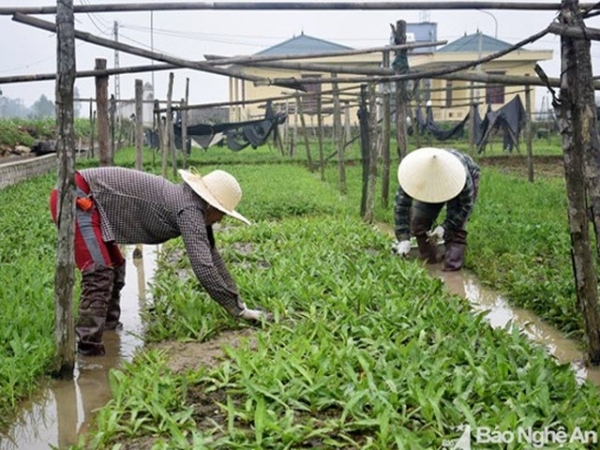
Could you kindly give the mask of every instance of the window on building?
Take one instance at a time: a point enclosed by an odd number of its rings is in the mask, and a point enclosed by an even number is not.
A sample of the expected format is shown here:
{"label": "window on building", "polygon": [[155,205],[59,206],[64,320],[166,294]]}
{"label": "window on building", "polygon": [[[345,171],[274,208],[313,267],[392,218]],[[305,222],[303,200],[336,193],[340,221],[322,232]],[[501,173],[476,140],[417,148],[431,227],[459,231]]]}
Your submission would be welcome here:
{"label": "window on building", "polygon": [[451,80],[447,80],[446,83],[446,107],[452,107],[453,98],[452,95],[453,83]]}
{"label": "window on building", "polygon": [[[501,85],[486,84],[486,104],[505,104],[505,87]],[[495,71],[491,71],[486,74],[493,75],[505,75],[505,72]]]}

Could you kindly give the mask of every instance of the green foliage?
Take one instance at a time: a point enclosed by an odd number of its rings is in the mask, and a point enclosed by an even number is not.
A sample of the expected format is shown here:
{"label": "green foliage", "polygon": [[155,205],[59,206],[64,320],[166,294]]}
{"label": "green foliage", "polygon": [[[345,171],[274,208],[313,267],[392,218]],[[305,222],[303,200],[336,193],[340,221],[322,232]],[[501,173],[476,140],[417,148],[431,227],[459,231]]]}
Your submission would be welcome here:
{"label": "green foliage", "polygon": [[[182,374],[167,371],[168,363],[144,357],[114,378],[115,399],[103,410],[91,448],[107,448],[130,437],[148,436],[155,448],[371,448],[440,448],[444,440],[458,438],[463,423],[507,430],[564,426],[570,432],[577,428],[596,431],[600,424],[596,413],[600,400],[597,388],[587,382],[579,386],[569,365],[559,365],[518,331],[492,329],[481,314],[472,313],[466,300],[448,294],[440,280],[431,279],[418,263],[389,257],[389,239],[362,223],[356,212],[360,173],[359,168],[349,168],[348,197],[337,196],[333,169],[327,173],[329,185],[300,167],[270,166],[266,175],[261,167],[235,166],[227,168],[241,180],[245,193],[239,210],[257,223],[247,227],[228,220],[217,234],[217,242],[247,304],[273,310],[276,322],[261,328],[237,348],[228,348],[226,360],[214,369],[203,368]],[[549,286],[559,281],[565,249],[564,239],[553,240],[564,228],[564,215],[554,223],[552,217],[565,207],[561,183],[550,181],[539,188],[485,169],[479,206],[472,222],[470,265],[480,267],[475,256],[491,247],[489,259],[482,259],[491,271],[525,267],[517,257],[517,250],[527,255],[543,252]],[[153,306],[145,312],[148,340],[206,341],[225,331],[250,326],[232,319],[198,287],[179,239],[164,245],[153,284]],[[147,384],[154,372],[153,385],[165,385],[165,399],[156,405],[144,400],[154,388]],[[539,275],[530,264],[520,286],[523,291],[530,277]],[[492,258],[495,251],[508,255],[494,266]],[[273,210],[275,201],[287,206]],[[525,191],[530,198],[518,200]]]}
{"label": "green foliage", "polygon": [[[36,377],[43,375],[52,357],[54,339],[53,334],[53,308],[55,241],[55,229],[48,210],[48,197],[53,185],[52,177],[42,177],[37,179],[21,183],[0,191],[0,277],[0,361],[0,410],[4,413],[15,408],[20,400],[34,390],[37,384]],[[0,414],[0,425],[7,418],[7,414]]]}
{"label": "green foliage", "polygon": [[[0,119],[0,146],[14,147],[18,145],[31,146],[38,140],[55,139],[56,122],[54,118],[40,118],[35,120],[15,119]],[[76,138],[87,138],[90,133],[90,128],[89,121],[82,119],[76,119],[74,123],[74,127]]]}

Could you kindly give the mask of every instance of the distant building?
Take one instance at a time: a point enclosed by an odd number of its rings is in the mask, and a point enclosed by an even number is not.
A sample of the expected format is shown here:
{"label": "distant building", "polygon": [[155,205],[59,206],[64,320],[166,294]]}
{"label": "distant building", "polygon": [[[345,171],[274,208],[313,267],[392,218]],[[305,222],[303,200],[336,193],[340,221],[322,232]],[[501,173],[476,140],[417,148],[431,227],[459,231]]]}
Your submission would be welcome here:
{"label": "distant building", "polygon": [[[420,97],[423,105],[428,101],[432,103],[435,121],[460,121],[468,112],[472,94],[478,104],[482,115],[490,104],[495,110],[507,103],[517,94],[524,95],[524,86],[502,86],[435,79],[421,80]],[[408,62],[411,69],[427,70],[458,65],[478,59],[510,47],[510,44],[479,32],[464,36],[440,48],[426,47],[410,50],[408,56]],[[528,75],[534,76],[534,68],[537,62],[552,59],[553,50],[526,50],[520,49],[468,71],[469,73],[496,74],[518,76]],[[346,46],[303,34],[294,37],[262,51],[256,55],[306,55],[352,49]],[[253,82],[229,78],[229,101],[241,101],[280,96],[284,93],[293,94],[293,90],[275,86],[255,86]],[[382,53],[365,54],[301,59],[293,62],[376,68],[382,66]],[[245,73],[269,79],[284,78],[330,77],[331,73],[260,67],[241,66],[237,67]],[[430,42],[437,40],[437,24],[429,22],[407,24],[407,41]],[[264,105],[256,104],[230,107],[230,122],[258,118],[264,115]],[[331,91],[332,87],[330,83],[307,85],[310,91],[317,92]],[[293,113],[295,103],[293,99],[278,107]],[[349,117],[356,124],[356,107],[351,106]],[[330,124],[332,119],[330,115],[324,114],[324,124]],[[535,105],[535,90],[531,90],[531,104]],[[339,88],[348,88],[349,84],[342,84]],[[350,96],[346,95],[342,99],[350,100]],[[353,75],[342,74],[346,78]],[[354,94],[358,92],[357,85]]]}

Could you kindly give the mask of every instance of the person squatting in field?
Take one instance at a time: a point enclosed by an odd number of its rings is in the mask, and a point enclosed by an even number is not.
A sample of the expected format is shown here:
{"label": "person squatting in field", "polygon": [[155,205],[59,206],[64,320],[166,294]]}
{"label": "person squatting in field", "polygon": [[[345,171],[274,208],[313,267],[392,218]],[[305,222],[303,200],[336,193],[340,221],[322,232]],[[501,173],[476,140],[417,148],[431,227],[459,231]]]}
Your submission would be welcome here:
{"label": "person squatting in field", "polygon": [[[443,239],[445,244],[444,271],[454,271],[462,269],[467,241],[467,223],[477,198],[480,174],[480,168],[470,156],[453,149],[421,148],[409,153],[400,163],[398,170],[399,186],[395,197],[394,212],[396,242],[392,245],[392,252],[401,256],[407,256],[410,250],[410,234],[415,235],[420,257],[431,263],[441,262],[442,258],[438,249],[438,241]],[[431,232],[433,226],[444,206],[446,206],[446,219]]]}
{"label": "person squatting in field", "polygon": [[[81,296],[76,327],[78,354],[93,356],[106,353],[102,339],[104,330],[118,328],[120,315],[120,292],[125,283],[125,262],[117,244],[157,244],[181,236],[193,270],[200,284],[212,298],[234,316],[253,321],[260,321],[267,317],[267,313],[247,308],[239,293],[236,283],[230,274],[215,245],[213,225],[227,215],[248,224],[248,220],[235,210],[241,198],[242,192],[237,180],[227,172],[216,170],[204,176],[189,171],[179,170],[184,183],[176,184],[158,176],[131,169],[116,167],[105,167],[81,170],[74,175],[77,188],[75,236],[75,262],[81,273]],[[54,189],[50,198],[50,208],[54,222],[57,222],[58,191]]]}

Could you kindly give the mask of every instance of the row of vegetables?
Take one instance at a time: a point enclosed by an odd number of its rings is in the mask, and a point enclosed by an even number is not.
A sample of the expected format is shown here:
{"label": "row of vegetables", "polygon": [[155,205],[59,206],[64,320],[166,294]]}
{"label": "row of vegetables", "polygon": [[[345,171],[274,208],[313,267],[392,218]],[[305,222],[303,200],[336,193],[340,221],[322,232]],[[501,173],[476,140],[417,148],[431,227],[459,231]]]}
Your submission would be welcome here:
{"label": "row of vegetables", "polygon": [[[267,165],[231,164],[226,168],[239,179],[245,191],[239,210],[255,222],[251,227],[228,222],[216,235],[218,244],[248,304],[265,307],[275,313],[275,323],[252,330],[239,346],[228,348],[223,362],[215,367],[197,367],[180,373],[172,370],[167,352],[148,350],[110,377],[115,398],[98,413],[97,422],[76,448],[228,448],[450,448],[468,426],[472,430],[561,430],[573,437],[576,430],[598,431],[600,398],[596,387],[588,383],[578,384],[569,365],[560,365],[516,330],[493,330],[480,314],[472,313],[466,300],[449,294],[440,280],[431,279],[420,263],[393,257],[388,250],[392,240],[359,218],[360,168],[348,168],[349,194],[339,195],[335,169],[327,169],[325,182],[299,165],[283,164]],[[546,310],[550,320],[578,337],[581,329],[569,282],[568,250],[564,190],[561,180],[541,180],[535,185],[484,167],[479,202],[472,221],[467,266],[515,300],[524,299],[533,309]],[[53,175],[28,181],[0,192],[2,232],[0,236],[0,303],[5,314],[0,315],[0,409],[10,412],[36,385],[52,358],[54,232],[45,196],[54,183]],[[152,307],[142,313],[148,325],[146,339],[152,343],[166,340],[203,341],[249,326],[231,319],[197,287],[179,240],[164,245],[152,288]],[[376,218],[391,223],[390,207],[377,206]],[[505,448],[531,448],[532,444],[515,439]],[[132,153],[122,152],[120,164],[131,165]],[[581,438],[567,448],[590,448]]]}

